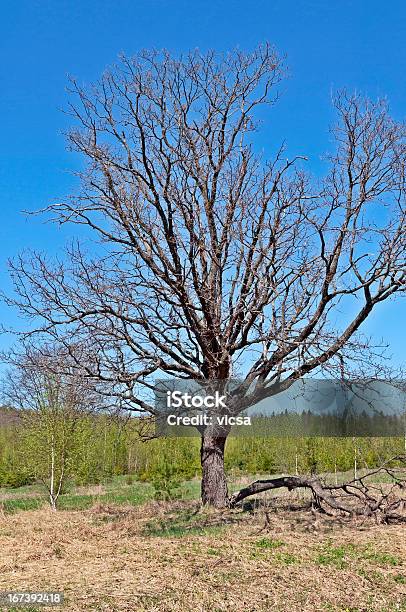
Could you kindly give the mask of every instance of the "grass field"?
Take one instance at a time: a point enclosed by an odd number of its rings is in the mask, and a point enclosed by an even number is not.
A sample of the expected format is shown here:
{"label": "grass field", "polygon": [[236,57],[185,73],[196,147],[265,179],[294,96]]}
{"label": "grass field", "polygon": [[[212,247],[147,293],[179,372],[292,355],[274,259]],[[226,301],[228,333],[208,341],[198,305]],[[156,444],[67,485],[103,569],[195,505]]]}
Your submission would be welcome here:
{"label": "grass field", "polygon": [[0,493],[0,590],[63,590],[65,597],[64,609],[75,611],[211,611],[310,611],[314,610],[369,611],[406,611],[406,534],[403,526],[380,526],[369,523],[340,522],[309,511],[306,496],[295,494],[268,495],[261,504],[247,503],[244,508],[222,511],[202,510],[195,498],[198,494],[198,481],[186,483],[182,486],[185,499],[169,502],[153,501],[151,485],[141,483],[126,484],[125,478],[117,478],[102,486],[74,490],[62,497],[61,511],[53,513],[46,507],[40,488],[35,486]]}
{"label": "grass field", "polygon": [[[128,504],[136,506],[150,500],[154,499],[154,489],[151,484],[131,480],[129,484],[127,476],[116,476],[99,485],[87,486],[67,486],[67,491],[59,497],[58,508],[62,510],[85,510],[98,503]],[[48,502],[44,487],[40,483],[16,488],[0,488],[0,511],[7,514],[27,510],[34,510],[42,507]],[[175,490],[176,497],[185,500],[198,500],[200,495],[200,482],[197,478],[189,481],[185,481],[180,484],[179,488]],[[256,475],[244,476],[230,476],[228,480],[230,493],[258,478],[268,478],[269,475]],[[353,479],[353,472],[340,472],[337,477],[338,483]],[[374,482],[390,482],[386,474],[379,474],[374,477]],[[321,476],[333,484],[335,478],[334,474],[326,474]],[[267,494],[273,496],[281,496],[281,491]],[[368,470],[359,470],[358,475],[362,475]],[[277,477],[281,474],[273,474],[272,477]]]}

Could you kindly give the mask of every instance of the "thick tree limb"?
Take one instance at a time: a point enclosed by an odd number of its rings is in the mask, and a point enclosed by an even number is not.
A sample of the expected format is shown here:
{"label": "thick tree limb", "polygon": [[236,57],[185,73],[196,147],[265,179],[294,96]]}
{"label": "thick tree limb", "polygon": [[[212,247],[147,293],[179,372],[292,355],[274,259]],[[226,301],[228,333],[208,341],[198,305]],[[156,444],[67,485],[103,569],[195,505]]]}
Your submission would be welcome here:
{"label": "thick tree limb", "polygon": [[[379,523],[400,522],[406,522],[406,472],[404,467],[389,467],[396,463],[406,465],[406,456],[397,456],[388,461],[378,469],[369,472],[363,476],[339,485],[329,485],[320,478],[312,476],[284,476],[272,479],[256,481],[232,495],[229,500],[230,507],[234,507],[245,498],[273,489],[286,488],[290,491],[299,488],[310,489],[316,506],[320,511],[330,514],[340,515],[373,517]],[[375,482],[377,476],[383,474],[387,475],[389,482],[379,484]]]}

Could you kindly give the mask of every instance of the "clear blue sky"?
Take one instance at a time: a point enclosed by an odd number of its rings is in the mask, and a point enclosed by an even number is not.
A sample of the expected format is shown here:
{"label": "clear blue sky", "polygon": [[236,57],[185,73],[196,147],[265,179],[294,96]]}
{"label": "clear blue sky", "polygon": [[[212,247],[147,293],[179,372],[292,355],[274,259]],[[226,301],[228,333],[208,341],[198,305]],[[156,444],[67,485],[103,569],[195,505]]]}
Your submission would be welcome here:
{"label": "clear blue sky", "polygon": [[[273,144],[285,138],[291,152],[309,154],[311,164],[317,164],[319,155],[329,149],[328,125],[331,121],[330,96],[332,90],[342,87],[355,88],[373,97],[387,95],[395,117],[406,117],[406,3],[401,0],[386,2],[375,0],[257,0],[251,3],[239,0],[165,0],[20,0],[2,3],[0,34],[0,109],[1,125],[0,150],[0,284],[7,289],[6,259],[27,247],[40,248],[55,253],[68,238],[68,232],[32,219],[27,220],[21,213],[22,209],[35,210],[63,197],[74,189],[75,179],[70,173],[79,161],[66,151],[62,131],[67,125],[67,118],[59,111],[66,103],[66,74],[71,74],[86,82],[96,79],[105,67],[113,62],[121,50],[130,55],[141,48],[164,47],[176,52],[195,47],[226,50],[237,45],[249,49],[264,39],[274,43],[281,53],[286,53],[291,76],[284,86],[285,93],[270,121],[269,138]],[[402,362],[406,356],[404,322],[404,302],[385,305],[374,315],[365,329],[376,337],[386,337],[397,361]],[[7,324],[15,323],[15,316],[0,305],[0,321]],[[4,348],[8,339],[2,338],[0,344]]]}

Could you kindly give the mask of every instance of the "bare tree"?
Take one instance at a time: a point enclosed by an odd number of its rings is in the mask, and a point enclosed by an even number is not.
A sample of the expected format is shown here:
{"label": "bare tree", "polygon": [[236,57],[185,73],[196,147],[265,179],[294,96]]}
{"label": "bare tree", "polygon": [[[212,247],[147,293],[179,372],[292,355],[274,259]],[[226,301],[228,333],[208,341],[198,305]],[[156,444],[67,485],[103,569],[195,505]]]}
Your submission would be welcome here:
{"label": "bare tree", "polygon": [[[333,132],[335,145],[324,180],[317,180],[304,172],[304,156],[286,159],[283,146],[265,160],[255,147],[255,133],[260,127],[258,110],[271,107],[278,97],[278,85],[284,73],[283,63],[273,48],[266,44],[248,55],[237,50],[226,55],[194,52],[176,59],[165,52],[143,52],[133,58],[124,58],[92,87],[85,90],[73,80],[70,110],[78,126],[67,135],[70,146],[88,162],[81,175],[81,193],[47,208],[55,222],[85,225],[99,242],[90,258],[77,243],[70,247],[61,262],[53,263],[38,253],[11,263],[17,298],[8,300],[35,321],[33,333],[51,339],[70,350],[72,337],[87,351],[72,351],[72,356],[91,379],[103,381],[134,410],[154,415],[154,405],[146,399],[154,375],[209,380],[239,376],[252,385],[261,384],[269,396],[300,377],[323,368],[339,371],[358,360],[360,364],[371,361],[368,341],[358,335],[359,328],[379,303],[405,291],[405,126],[389,117],[386,101],[371,102],[357,95],[338,94],[334,102],[338,120]],[[218,437],[209,426],[202,430],[202,501],[220,507],[228,501],[224,462],[226,433]]]}

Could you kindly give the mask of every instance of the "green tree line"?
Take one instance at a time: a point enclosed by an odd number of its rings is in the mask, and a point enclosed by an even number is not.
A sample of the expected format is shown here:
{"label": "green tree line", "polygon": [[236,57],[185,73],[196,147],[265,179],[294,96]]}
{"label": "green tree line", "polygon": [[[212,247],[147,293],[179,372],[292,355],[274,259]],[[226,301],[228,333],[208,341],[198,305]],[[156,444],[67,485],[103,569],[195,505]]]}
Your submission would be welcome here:
{"label": "green tree line", "polygon": [[[140,434],[140,425],[138,419],[125,419],[103,415],[84,415],[77,419],[72,427],[67,422],[51,424],[37,420],[20,421],[16,418],[6,420],[0,427],[0,487],[17,487],[46,478],[50,460],[49,444],[50,434],[56,446],[56,453],[63,445],[65,477],[77,485],[98,484],[115,475],[127,475],[138,480],[152,482],[157,489],[165,489],[168,483],[174,483],[200,476],[199,439],[193,437],[144,439]],[[404,437],[277,437],[245,436],[229,438],[226,451],[226,470],[233,475],[253,474],[342,472],[352,470],[356,461],[358,468],[374,468],[389,458],[404,451]],[[54,430],[59,432],[58,436],[51,434]]]}

